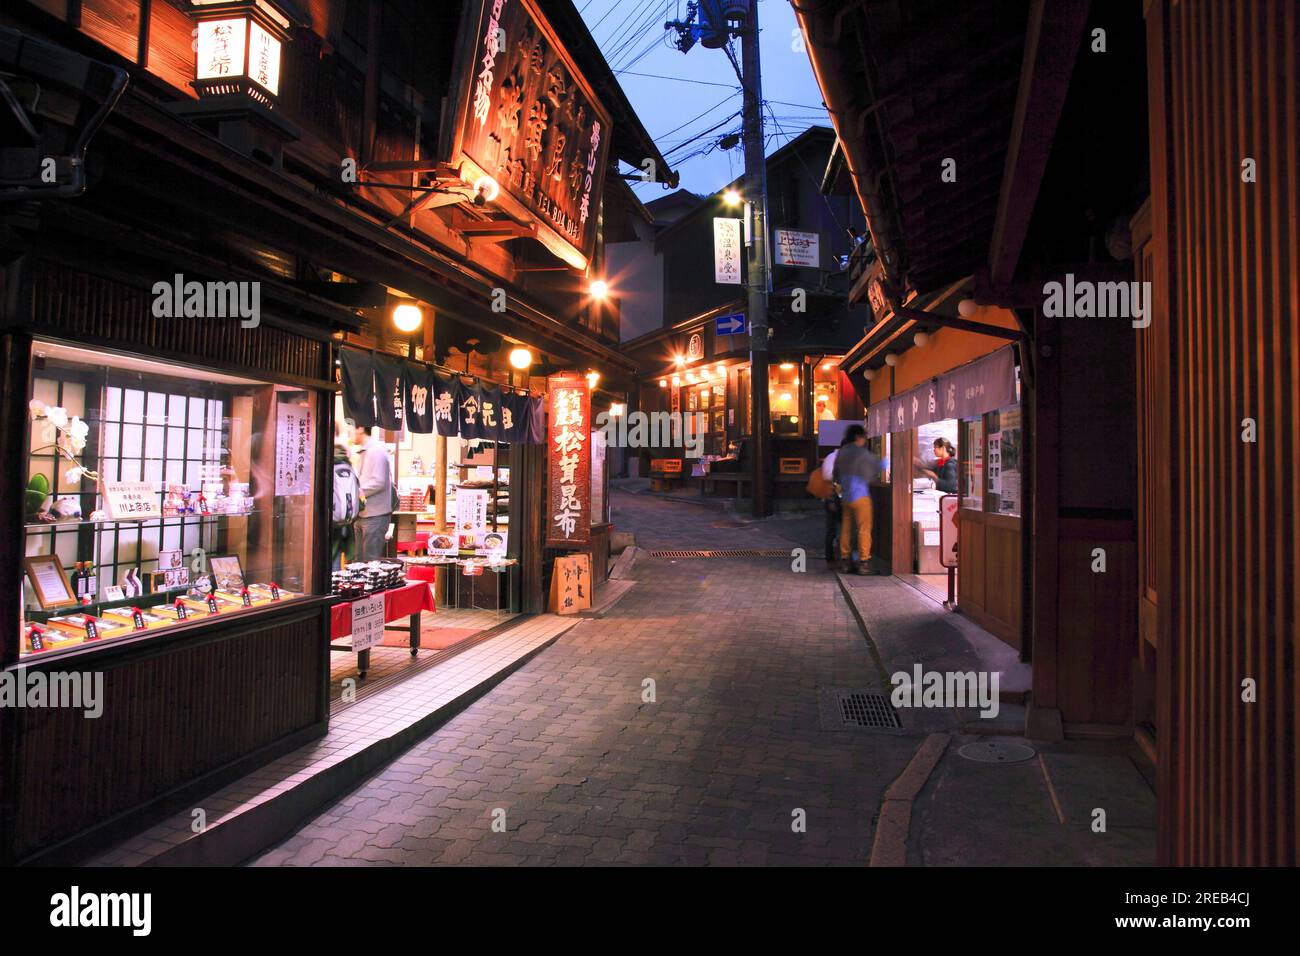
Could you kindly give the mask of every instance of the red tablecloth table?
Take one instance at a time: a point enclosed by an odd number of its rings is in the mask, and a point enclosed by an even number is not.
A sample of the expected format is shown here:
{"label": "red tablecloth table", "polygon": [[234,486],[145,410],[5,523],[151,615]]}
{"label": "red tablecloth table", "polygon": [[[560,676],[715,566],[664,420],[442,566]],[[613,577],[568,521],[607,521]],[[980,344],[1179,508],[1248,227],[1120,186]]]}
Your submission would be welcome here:
{"label": "red tablecloth table", "polygon": [[[436,605],[432,587],[425,581],[416,581],[384,592],[384,624],[404,618],[409,618],[407,626],[394,626],[391,630],[408,631],[410,638],[411,657],[416,656],[420,641],[420,616],[423,611],[436,612]],[[352,602],[346,601],[331,607],[331,641],[349,636],[352,631]],[[368,669],[370,652],[368,648],[358,652],[358,668],[360,676],[364,678]],[[352,650],[349,646],[330,645],[332,650]]]}

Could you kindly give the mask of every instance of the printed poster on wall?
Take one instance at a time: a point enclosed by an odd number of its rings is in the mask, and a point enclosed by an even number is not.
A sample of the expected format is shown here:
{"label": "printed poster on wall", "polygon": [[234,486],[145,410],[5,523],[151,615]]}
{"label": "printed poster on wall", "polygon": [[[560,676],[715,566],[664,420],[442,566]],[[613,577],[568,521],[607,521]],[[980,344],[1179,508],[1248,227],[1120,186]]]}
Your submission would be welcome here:
{"label": "printed poster on wall", "polygon": [[548,547],[565,548],[585,547],[590,541],[591,503],[590,394],[585,376],[558,375],[548,378],[548,498],[546,543]]}
{"label": "printed poster on wall", "polygon": [[715,282],[721,284],[742,284],[741,259],[741,219],[715,218],[713,222],[714,236],[715,271]]}
{"label": "printed poster on wall", "polygon": [[312,464],[312,414],[309,406],[282,403],[277,407],[275,492],[277,496],[310,494]]}
{"label": "printed poster on wall", "polygon": [[456,493],[457,514],[456,527],[459,532],[478,533],[486,531],[489,490],[459,488]]}

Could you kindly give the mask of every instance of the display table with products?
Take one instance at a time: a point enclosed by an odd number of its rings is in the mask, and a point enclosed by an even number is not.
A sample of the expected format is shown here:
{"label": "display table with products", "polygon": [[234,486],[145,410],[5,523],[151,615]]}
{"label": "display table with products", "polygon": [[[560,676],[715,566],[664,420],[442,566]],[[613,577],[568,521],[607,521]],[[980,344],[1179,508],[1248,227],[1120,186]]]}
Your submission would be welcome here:
{"label": "display table with products", "polygon": [[[436,612],[436,603],[433,590],[426,581],[410,581],[402,586],[381,592],[384,599],[384,619],[385,629],[409,633],[410,652],[412,657],[416,656],[420,642],[421,615],[423,611]],[[352,651],[352,645],[334,643],[352,634],[353,610],[354,604],[379,595],[368,595],[355,601],[343,601],[331,607],[331,650]],[[358,669],[360,677],[365,678],[369,666],[370,648],[358,651]],[[397,621],[408,618],[408,625],[388,627],[389,622]]]}
{"label": "display table with products", "polygon": [[[459,609],[493,611],[499,615],[510,608],[501,606],[503,584],[508,595],[519,567],[518,559],[508,558],[487,561],[481,557],[430,556],[426,557],[404,557],[400,559],[407,565],[407,580],[423,580],[433,588],[439,588],[447,605]],[[494,600],[490,606],[479,606],[477,598],[476,578],[491,576],[494,588]],[[463,603],[462,592],[463,579],[468,579],[465,589],[468,594],[468,603]]]}

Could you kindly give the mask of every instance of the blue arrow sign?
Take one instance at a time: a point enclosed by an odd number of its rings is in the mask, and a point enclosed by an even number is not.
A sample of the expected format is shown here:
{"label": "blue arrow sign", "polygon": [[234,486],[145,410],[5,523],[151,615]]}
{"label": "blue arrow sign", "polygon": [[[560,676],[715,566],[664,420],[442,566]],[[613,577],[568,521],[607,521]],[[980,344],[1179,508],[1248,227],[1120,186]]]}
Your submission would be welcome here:
{"label": "blue arrow sign", "polygon": [[715,335],[730,335],[742,333],[746,331],[745,313],[718,316],[715,320]]}

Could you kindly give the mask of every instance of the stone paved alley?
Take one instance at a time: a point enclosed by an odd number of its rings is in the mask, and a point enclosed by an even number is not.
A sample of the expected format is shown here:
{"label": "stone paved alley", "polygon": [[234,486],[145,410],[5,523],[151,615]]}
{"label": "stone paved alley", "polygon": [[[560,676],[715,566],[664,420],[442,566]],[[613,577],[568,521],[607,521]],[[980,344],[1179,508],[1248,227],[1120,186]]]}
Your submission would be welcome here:
{"label": "stone paved alley", "polygon": [[[583,621],[548,649],[375,776],[253,862],[257,865],[514,864],[867,864],[882,798],[938,725],[957,730],[957,716],[927,715],[924,727],[905,724],[902,734],[824,728],[818,692],[826,688],[882,690],[888,687],[871,647],[819,549],[821,515],[781,515],[758,524],[705,506],[615,492],[615,523],[644,549],[807,548],[807,573],[792,573],[790,558],[668,560],[641,554],[629,575],[637,584],[602,617]],[[934,776],[963,788],[963,801],[1001,803],[996,827],[973,827],[969,807],[954,812],[923,790],[916,811],[933,829],[909,842],[909,862],[1147,862],[1150,822],[1141,794],[1146,784],[1123,756],[1099,753],[1076,783],[1123,771],[1132,829],[1102,857],[1086,846],[1090,834],[1080,821],[1059,818],[1062,801],[1038,782],[1033,763],[1000,778],[1015,791],[1002,801],[995,785],[980,791],[979,768],[948,753]],[[976,844],[938,839],[947,827],[995,842],[1022,823],[1028,829],[1014,845],[987,852]],[[643,681],[654,680],[655,702],[642,702]],[[896,582],[908,601],[926,601],[916,592]],[[799,810],[806,819],[806,832],[794,832]],[[1040,843],[1045,858],[1025,860]]]}

